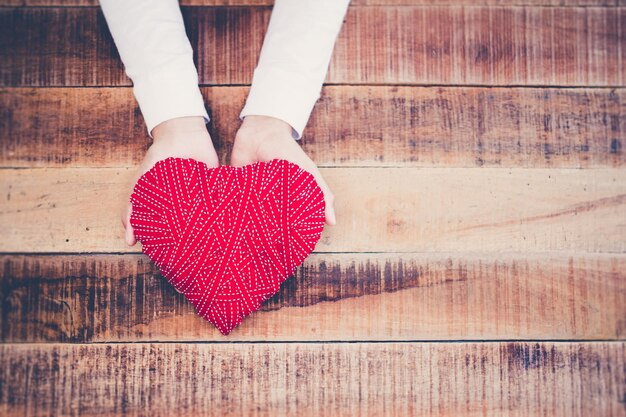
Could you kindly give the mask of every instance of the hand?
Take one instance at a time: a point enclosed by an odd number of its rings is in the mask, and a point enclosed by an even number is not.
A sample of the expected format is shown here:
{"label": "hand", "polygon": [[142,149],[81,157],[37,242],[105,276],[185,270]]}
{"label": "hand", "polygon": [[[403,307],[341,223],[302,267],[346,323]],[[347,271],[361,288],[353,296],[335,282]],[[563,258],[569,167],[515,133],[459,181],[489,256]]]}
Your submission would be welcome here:
{"label": "hand", "polygon": [[122,213],[122,223],[125,229],[125,241],[130,246],[136,245],[136,239],[130,221],[132,206],[130,202],[130,196],[138,179],[158,162],[169,157],[192,158],[206,164],[210,167],[215,167],[219,166],[219,160],[204,121],[203,117],[191,116],[171,119],[156,126],[152,131],[154,139],[153,143],[148,150],[131,184],[130,189],[127,194],[127,203]]}
{"label": "hand", "polygon": [[272,159],[283,159],[296,164],[312,174],[323,192],[325,203],[325,222],[330,225],[336,225],[334,207],[334,197],[316,165],[305,153],[297,142],[291,135],[291,125],[277,118],[266,116],[250,115],[245,117],[236,135],[230,162],[231,166],[241,166],[261,161],[266,162]]}

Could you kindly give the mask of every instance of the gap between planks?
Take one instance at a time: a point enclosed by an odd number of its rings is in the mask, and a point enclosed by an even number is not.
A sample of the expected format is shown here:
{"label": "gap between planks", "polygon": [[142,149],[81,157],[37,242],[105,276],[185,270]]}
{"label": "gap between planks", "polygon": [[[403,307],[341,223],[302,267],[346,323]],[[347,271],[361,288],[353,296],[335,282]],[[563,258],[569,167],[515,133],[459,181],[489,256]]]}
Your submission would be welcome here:
{"label": "gap between planks", "polygon": [[[390,8],[380,7],[350,8],[335,46],[325,81],[333,83],[385,83],[509,85],[515,84],[625,86],[622,57],[626,56],[620,32],[626,8],[584,8],[410,7]],[[101,12],[97,8],[27,9],[0,10],[0,37],[6,48],[0,49],[0,84],[7,86],[65,85],[130,85]],[[200,84],[250,84],[271,12],[270,8],[182,8],[196,57]],[[244,49],[230,45],[233,30],[246,34]],[[44,37],[31,28],[42,26],[49,28]],[[414,22],[430,22],[427,26]]]}
{"label": "gap between planks", "polygon": [[569,345],[573,344],[598,345],[608,345],[625,346],[626,339],[495,339],[468,339],[454,340],[432,340],[426,339],[404,340],[373,340],[369,339],[357,340],[275,340],[236,340],[232,341],[204,340],[191,341],[187,340],[158,340],[124,341],[65,342],[47,342],[43,343],[23,342],[0,342],[0,346],[9,348],[14,347],[32,348],[49,346],[52,348],[62,346],[83,347],[96,346],[109,346],[162,345],[210,345],[282,345],[362,345],[366,344],[379,345],[493,345],[520,344],[554,344]]}
{"label": "gap between planks", "polygon": [[[585,1],[575,0],[524,0],[512,1],[502,4],[502,0],[382,0],[351,0],[350,7],[430,7],[434,6],[451,7],[479,7],[491,5],[505,7],[532,7],[539,8],[562,7],[596,7],[611,8],[626,5],[626,0],[589,0]],[[1,0],[0,7],[22,7],[26,8],[39,7],[56,7],[60,8],[79,7],[98,7],[98,0]],[[179,0],[180,6],[197,7],[255,7],[270,6],[274,5],[274,0]]]}

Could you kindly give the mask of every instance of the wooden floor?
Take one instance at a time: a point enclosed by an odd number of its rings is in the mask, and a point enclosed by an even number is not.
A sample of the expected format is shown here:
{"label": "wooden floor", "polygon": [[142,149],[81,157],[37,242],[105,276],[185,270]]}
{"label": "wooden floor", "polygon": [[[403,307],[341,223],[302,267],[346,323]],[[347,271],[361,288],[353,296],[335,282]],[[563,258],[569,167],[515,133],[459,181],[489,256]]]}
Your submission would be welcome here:
{"label": "wooden floor", "polygon": [[[0,415],[97,415],[412,416],[626,416],[626,0],[353,0],[338,39],[324,87],[300,144],[319,165],[336,195],[338,225],[326,228],[315,252],[264,306],[227,337],[195,314],[192,306],[166,282],[138,247],[127,248],[118,215],[133,171],[150,142],[121,62],[95,0],[0,0],[0,258]],[[184,0],[183,13],[196,56],[204,96],[212,119],[210,129],[225,164],[271,12],[271,0]]]}

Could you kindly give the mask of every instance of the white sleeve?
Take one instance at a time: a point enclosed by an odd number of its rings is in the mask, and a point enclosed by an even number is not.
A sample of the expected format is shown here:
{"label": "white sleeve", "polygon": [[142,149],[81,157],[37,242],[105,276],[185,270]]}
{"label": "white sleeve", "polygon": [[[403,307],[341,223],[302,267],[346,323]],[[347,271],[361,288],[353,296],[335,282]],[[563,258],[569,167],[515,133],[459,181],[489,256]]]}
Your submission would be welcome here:
{"label": "white sleeve", "polygon": [[260,54],[259,61],[254,71],[251,87],[245,104],[239,116],[242,121],[245,115],[258,115],[273,116],[289,123],[292,127],[292,135],[295,140],[300,139],[314,106],[320,95],[337,37],[340,31],[350,0],[275,0],[269,23]]}
{"label": "white sleeve", "polygon": [[133,92],[143,115],[150,138],[152,129],[161,122],[177,117],[190,116],[203,116],[206,124],[210,120],[198,85],[198,73],[193,61],[193,51],[186,33],[178,0],[99,0],[102,10],[128,76],[133,81]]}

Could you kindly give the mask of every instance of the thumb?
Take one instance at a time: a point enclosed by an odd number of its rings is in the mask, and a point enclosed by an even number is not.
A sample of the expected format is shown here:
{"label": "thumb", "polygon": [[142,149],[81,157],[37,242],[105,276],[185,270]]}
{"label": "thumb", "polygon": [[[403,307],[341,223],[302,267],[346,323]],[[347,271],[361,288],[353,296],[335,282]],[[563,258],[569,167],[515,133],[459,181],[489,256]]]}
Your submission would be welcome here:
{"label": "thumb", "polygon": [[317,181],[318,185],[322,191],[324,196],[325,206],[325,222],[329,225],[336,225],[336,218],[335,214],[334,203],[335,197],[330,188],[326,182],[323,178],[317,166],[313,164],[309,169],[309,170]]}
{"label": "thumb", "polygon": [[330,191],[324,192],[325,206],[325,220],[328,225],[336,225],[336,218],[334,206],[334,195]]}
{"label": "thumb", "polygon": [[128,246],[132,246],[136,244],[136,239],[134,235],[134,231],[130,222],[130,218],[132,211],[132,204],[129,202],[126,206],[123,213],[122,218],[122,223],[125,229],[125,240]]}

